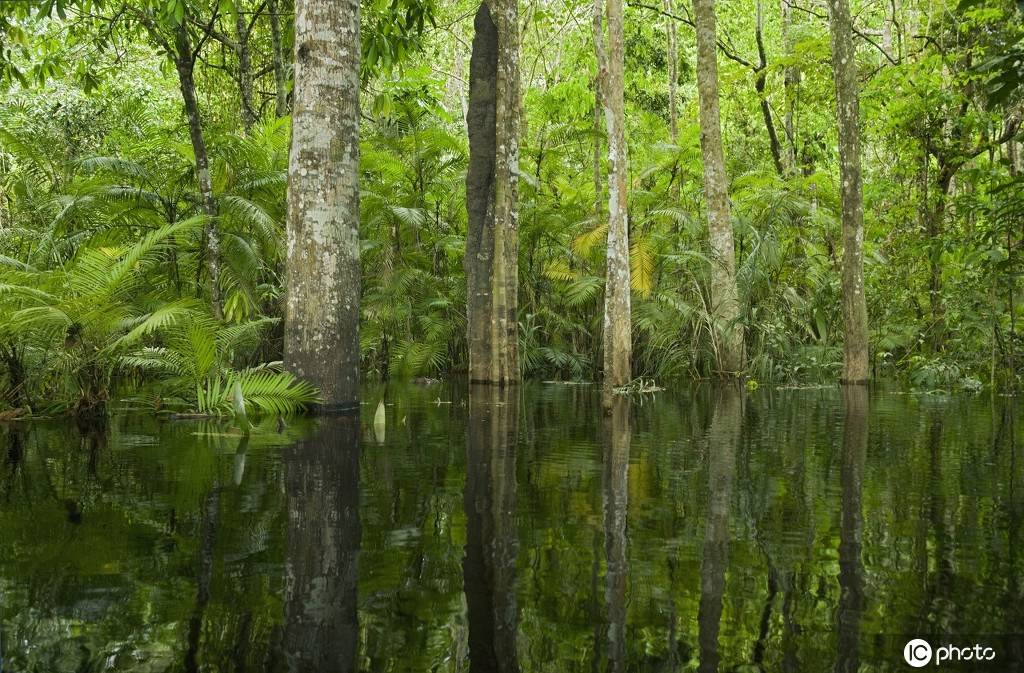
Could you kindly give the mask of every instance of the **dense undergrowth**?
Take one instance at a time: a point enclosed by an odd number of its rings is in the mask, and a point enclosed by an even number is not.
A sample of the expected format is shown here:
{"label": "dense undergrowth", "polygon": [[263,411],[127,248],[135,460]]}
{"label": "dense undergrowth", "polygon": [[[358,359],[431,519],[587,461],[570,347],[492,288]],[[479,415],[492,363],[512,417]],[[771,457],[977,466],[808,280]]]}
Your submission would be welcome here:
{"label": "dense undergrowth", "polygon": [[[237,380],[251,411],[289,412],[314,402],[316,392],[281,370],[283,243],[289,124],[265,104],[259,122],[244,131],[224,72],[200,68],[220,234],[224,320],[212,317],[204,261],[203,218],[191,149],[171,75],[152,66],[160,57],[139,48],[136,61],[87,95],[73,76],[53,78],[44,88],[12,90],[0,116],[0,408],[90,414],[123,404],[168,411],[227,412]],[[862,84],[866,214],[866,268],[873,374],[922,388],[1017,389],[1019,224],[1024,218],[1024,184],[1003,147],[991,142],[1006,113],[986,107],[971,88],[980,76],[955,52],[931,51],[923,50],[891,64],[871,50],[861,55],[874,69]],[[467,149],[458,93],[443,72],[407,63],[405,69],[368,78],[364,95],[361,216],[363,270],[361,346],[364,375],[370,378],[457,377],[465,370],[465,179]],[[792,146],[799,170],[777,171],[767,149],[750,72],[724,61],[723,115],[749,376],[763,384],[834,381],[841,365],[838,187],[826,32],[802,22],[793,56],[778,62],[800,68],[801,119]],[[519,322],[523,376],[577,381],[599,379],[605,226],[595,214],[592,54],[584,35],[568,38],[553,66],[538,57],[526,95],[520,166]],[[717,343],[709,309],[706,225],[702,211],[702,168],[689,54],[681,56],[681,128],[676,144],[667,142],[665,82],[651,74],[664,67],[663,31],[657,24],[629,21],[630,230],[634,329],[634,374],[662,383],[714,376]],[[955,155],[959,177],[947,197],[935,193],[933,170]],[[978,50],[955,22],[933,27],[951,49]],[[524,32],[524,53],[533,58],[542,43],[543,26]],[[448,37],[434,36],[423,49],[447,55]],[[926,229],[942,197],[941,229]],[[743,18],[724,11],[726,31]],[[731,48],[753,48],[742,34]],[[973,26],[997,20],[985,14]]]}

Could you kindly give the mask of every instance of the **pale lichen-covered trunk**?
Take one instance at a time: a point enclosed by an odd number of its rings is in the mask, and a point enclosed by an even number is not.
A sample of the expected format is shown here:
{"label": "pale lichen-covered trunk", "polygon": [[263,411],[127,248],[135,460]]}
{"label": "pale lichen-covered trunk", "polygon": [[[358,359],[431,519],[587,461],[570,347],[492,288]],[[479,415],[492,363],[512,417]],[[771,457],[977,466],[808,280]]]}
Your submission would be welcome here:
{"label": "pale lichen-covered trunk", "polygon": [[715,399],[712,419],[707,438],[708,446],[708,507],[700,573],[700,600],[698,608],[698,640],[700,664],[698,669],[701,673],[717,671],[720,659],[719,640],[730,538],[731,501],[736,468],[736,454],[742,427],[742,393],[736,384],[728,383],[713,391]]}
{"label": "pale lichen-covered trunk", "polygon": [[324,409],[346,408],[359,404],[359,314],[361,274],[359,256],[359,129],[360,45],[358,0],[297,0],[295,22],[295,74],[292,148],[290,153],[287,228],[287,296],[284,355],[286,369],[320,388]]}
{"label": "pale lichen-covered trunk", "polygon": [[204,233],[205,248],[203,252],[210,280],[210,290],[212,311],[217,320],[223,317],[219,283],[220,267],[219,236],[216,221],[218,209],[214,194],[208,154],[195,87],[194,74],[195,59],[192,50],[192,46],[185,21],[182,22],[175,32],[175,63],[196,164],[197,181],[200,192],[202,209],[205,216]]}
{"label": "pale lichen-covered trunk", "polygon": [[610,170],[609,175],[608,224],[605,297],[603,327],[603,368],[605,399],[609,401],[608,392],[631,381],[631,312],[627,185],[628,168],[625,129],[624,86],[624,43],[623,4],[621,0],[607,0],[606,11],[608,29],[607,50],[603,49],[603,36],[597,35],[600,76],[600,86],[607,137]]}
{"label": "pale lichen-covered trunk", "polygon": [[359,418],[355,413],[322,418],[313,436],[298,442],[283,453],[284,484],[286,493],[284,622],[282,644],[288,673],[322,672],[345,673],[357,671],[359,632],[357,608],[358,557],[360,552],[361,528],[359,509]]}
{"label": "pale lichen-covered trunk", "polygon": [[628,639],[626,631],[628,599],[627,586],[629,571],[628,539],[627,533],[628,495],[628,476],[631,442],[630,401],[622,395],[607,400],[610,407],[603,424],[604,435],[603,458],[604,475],[603,482],[603,505],[606,565],[605,592],[608,650],[608,671],[618,673],[626,671]]}
{"label": "pale lichen-covered trunk", "polygon": [[852,34],[852,22],[848,0],[829,0],[833,68],[837,103],[843,239],[842,304],[844,323],[844,358],[842,379],[843,383],[858,384],[867,383],[869,375],[868,348],[868,321],[864,282],[863,261],[864,224],[859,131],[859,109],[857,71]]}
{"label": "pale lichen-covered trunk", "polygon": [[516,452],[518,433],[518,402],[514,388],[474,384],[470,389],[464,510],[466,517],[466,539],[463,573],[468,619],[468,642],[471,671],[485,671],[497,673],[519,673],[517,653],[518,611],[516,596],[516,566],[518,547],[516,524]]}
{"label": "pale lichen-covered trunk", "polygon": [[716,333],[718,369],[721,375],[736,375],[744,368],[744,341],[736,279],[734,245],[721,134],[716,49],[716,20],[713,0],[694,0],[697,46],[697,79],[706,205],[708,213],[709,233],[712,261],[710,294]]}
{"label": "pale lichen-covered trunk", "polygon": [[469,218],[464,266],[467,279],[467,331],[469,354],[469,381],[504,386],[519,381],[517,303],[518,281],[518,174],[520,115],[518,0],[489,0],[480,6],[474,22],[475,30],[470,67],[470,86],[467,124],[470,146],[469,167],[467,173],[467,209]]}

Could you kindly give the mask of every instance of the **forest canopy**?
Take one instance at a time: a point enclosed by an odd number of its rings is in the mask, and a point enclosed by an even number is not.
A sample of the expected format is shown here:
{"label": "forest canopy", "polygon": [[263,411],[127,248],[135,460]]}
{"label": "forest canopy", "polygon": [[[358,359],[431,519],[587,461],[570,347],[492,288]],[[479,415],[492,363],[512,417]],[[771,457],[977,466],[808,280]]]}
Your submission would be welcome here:
{"label": "forest canopy", "polygon": [[[343,258],[360,266],[354,281],[340,265],[332,278],[354,294],[359,326],[343,353],[366,378],[477,377],[474,360],[489,310],[500,316],[509,362],[492,363],[503,379],[677,381],[740,374],[764,385],[844,380],[844,349],[851,323],[842,287],[858,279],[866,312],[864,362],[874,380],[893,379],[920,389],[1018,390],[1021,247],[1023,215],[1024,3],[1007,0],[780,0],[622,2],[366,0],[349,13],[359,21],[336,48],[350,56],[355,79],[336,82],[341,102],[325,113],[350,120],[352,224],[359,237]],[[284,414],[316,401],[326,385],[289,365],[288,344],[311,338],[288,331],[288,289],[304,282],[290,253],[289,219],[310,217],[289,205],[290,151],[307,127],[317,94],[301,82],[319,56],[307,53],[293,0],[22,0],[0,3],[0,354],[0,411],[103,413],[110,406],[227,414],[238,389],[250,410]],[[490,244],[504,256],[506,276],[474,264]],[[473,175],[497,180],[498,196],[473,191]],[[498,110],[491,127],[474,126],[482,109]],[[847,256],[852,245],[860,251],[861,277]],[[498,294],[476,305],[482,282]],[[718,127],[721,169],[708,131]],[[846,32],[853,58],[840,57]],[[473,219],[485,210],[498,224]],[[487,5],[515,10],[482,14]]]}

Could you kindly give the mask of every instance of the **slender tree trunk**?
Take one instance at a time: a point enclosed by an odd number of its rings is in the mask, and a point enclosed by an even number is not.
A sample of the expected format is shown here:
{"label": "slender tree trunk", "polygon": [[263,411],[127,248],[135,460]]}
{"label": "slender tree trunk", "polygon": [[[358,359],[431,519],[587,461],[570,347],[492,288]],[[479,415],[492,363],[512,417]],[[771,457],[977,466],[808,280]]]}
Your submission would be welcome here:
{"label": "slender tree trunk", "polygon": [[836,93],[839,139],[843,243],[842,288],[842,303],[844,322],[844,359],[842,381],[849,384],[866,384],[869,376],[868,341],[868,322],[863,269],[863,245],[864,233],[859,126],[859,97],[857,87],[857,69],[852,36],[852,22],[848,0],[829,0],[830,11],[832,56]]}
{"label": "slender tree trunk", "polygon": [[769,138],[771,155],[777,174],[781,177],[785,177],[786,172],[783,161],[781,144],[776,130],[772,112],[765,93],[768,68],[766,51],[763,34],[763,0],[758,0],[756,4],[755,39],[760,63],[755,71],[755,86],[759,99],[760,108]]}
{"label": "slender tree trunk", "polygon": [[[608,155],[610,160],[607,252],[606,259],[606,282],[603,327],[604,370],[604,393],[629,382],[631,378],[631,313],[627,180],[628,170],[625,128],[624,89],[624,33],[622,0],[606,0],[606,10],[608,27],[607,50],[601,73],[602,100],[608,141]],[[606,393],[605,400],[611,400]]]}
{"label": "slender tree trunk", "polygon": [[[793,174],[796,169],[796,141],[795,126],[796,104],[796,93],[800,78],[800,73],[796,66],[788,64],[784,67],[783,76],[785,103],[785,110],[783,124],[786,136],[786,141],[783,154],[783,161],[787,175]],[[792,9],[790,5],[792,0],[781,0],[782,22],[781,28],[783,44],[787,58],[792,57],[794,50],[794,41],[792,36],[793,24]]]}
{"label": "slender tree trunk", "polygon": [[[676,22],[671,16],[666,16],[668,75],[669,115],[669,124],[670,144],[675,148],[678,144],[678,48]],[[674,205],[679,201],[681,189],[680,169],[678,159],[673,165],[670,190],[670,199]],[[674,11],[672,0],[665,0],[665,10],[667,15],[672,15]]]}
{"label": "slender tree trunk", "polygon": [[175,32],[175,64],[179,79],[179,83],[188,124],[191,143],[195,157],[197,180],[200,192],[202,209],[207,218],[204,228],[204,236],[206,248],[204,252],[207,269],[210,279],[211,304],[214,315],[218,320],[223,317],[219,282],[220,269],[219,238],[216,222],[218,209],[214,195],[208,155],[194,81],[194,65],[195,61],[185,19]]}
{"label": "slender tree trunk", "polygon": [[935,201],[933,205],[925,204],[926,222],[926,232],[928,237],[929,283],[928,289],[931,320],[931,347],[934,352],[942,351],[945,343],[946,327],[945,305],[943,293],[942,260],[947,205],[953,184],[953,179],[957,168],[943,162],[940,157],[935,194]]}
{"label": "slender tree trunk", "polygon": [[518,163],[520,130],[518,0],[489,0],[481,5],[476,15],[470,70],[469,110],[467,123],[470,145],[470,163],[467,175],[467,207],[469,219],[465,265],[468,294],[469,381],[502,385],[514,383],[519,380],[517,304],[518,278]]}
{"label": "slender tree trunk", "polygon": [[253,77],[249,39],[249,30],[245,16],[241,10],[241,6],[237,6],[235,23],[237,46],[237,54],[239,62],[239,74],[238,79],[241,101],[241,116],[246,131],[250,130],[257,118],[253,102]]}
{"label": "slender tree trunk", "polygon": [[742,327],[739,323],[740,307],[736,282],[735,255],[721,133],[716,52],[716,18],[713,0],[694,0],[694,8],[697,42],[697,83],[700,102],[699,111],[704,169],[705,197],[708,213],[710,246],[713,259],[711,274],[711,298],[718,337],[718,369],[721,375],[735,375],[743,369],[744,343]]}
{"label": "slender tree trunk", "polygon": [[278,118],[288,115],[287,90],[287,80],[284,62],[284,54],[280,21],[279,0],[268,0],[268,9],[271,31],[271,55],[275,86],[275,114]]}
{"label": "slender tree trunk", "polygon": [[359,316],[361,271],[359,257],[359,121],[360,49],[358,0],[300,0],[296,1],[293,135],[289,167],[287,242],[287,297],[284,357],[287,370],[319,387],[325,408],[354,407],[359,400]]}
{"label": "slender tree trunk", "polygon": [[603,15],[604,11],[602,0],[593,0],[593,12],[592,27],[597,65],[597,71],[594,78],[595,101],[593,127],[594,140],[593,149],[593,168],[594,196],[595,200],[594,209],[596,220],[600,223],[604,210],[604,194],[603,177],[601,171],[601,157],[602,145],[601,140],[604,135],[603,107],[603,74],[607,68],[604,44]]}

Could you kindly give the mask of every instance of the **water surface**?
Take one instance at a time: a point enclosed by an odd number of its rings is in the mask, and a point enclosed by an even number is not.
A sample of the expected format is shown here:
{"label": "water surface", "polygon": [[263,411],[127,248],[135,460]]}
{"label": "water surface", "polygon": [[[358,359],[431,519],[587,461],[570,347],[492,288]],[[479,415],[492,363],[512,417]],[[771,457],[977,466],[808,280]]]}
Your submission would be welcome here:
{"label": "water surface", "polygon": [[[837,671],[908,670],[900,652],[908,635],[985,634],[999,642],[1000,671],[1020,667],[1023,640],[996,636],[1024,632],[1023,563],[1017,553],[1024,515],[1024,468],[1016,403],[1004,398],[845,393],[836,389],[756,391],[706,387],[620,402],[605,416],[592,386],[532,385],[513,392],[395,385],[367,388],[361,417],[262,423],[248,439],[223,424],[117,417],[104,430],[51,421],[0,426],[0,671],[49,673],[88,671]],[[387,400],[385,424],[373,422],[381,395]]]}

